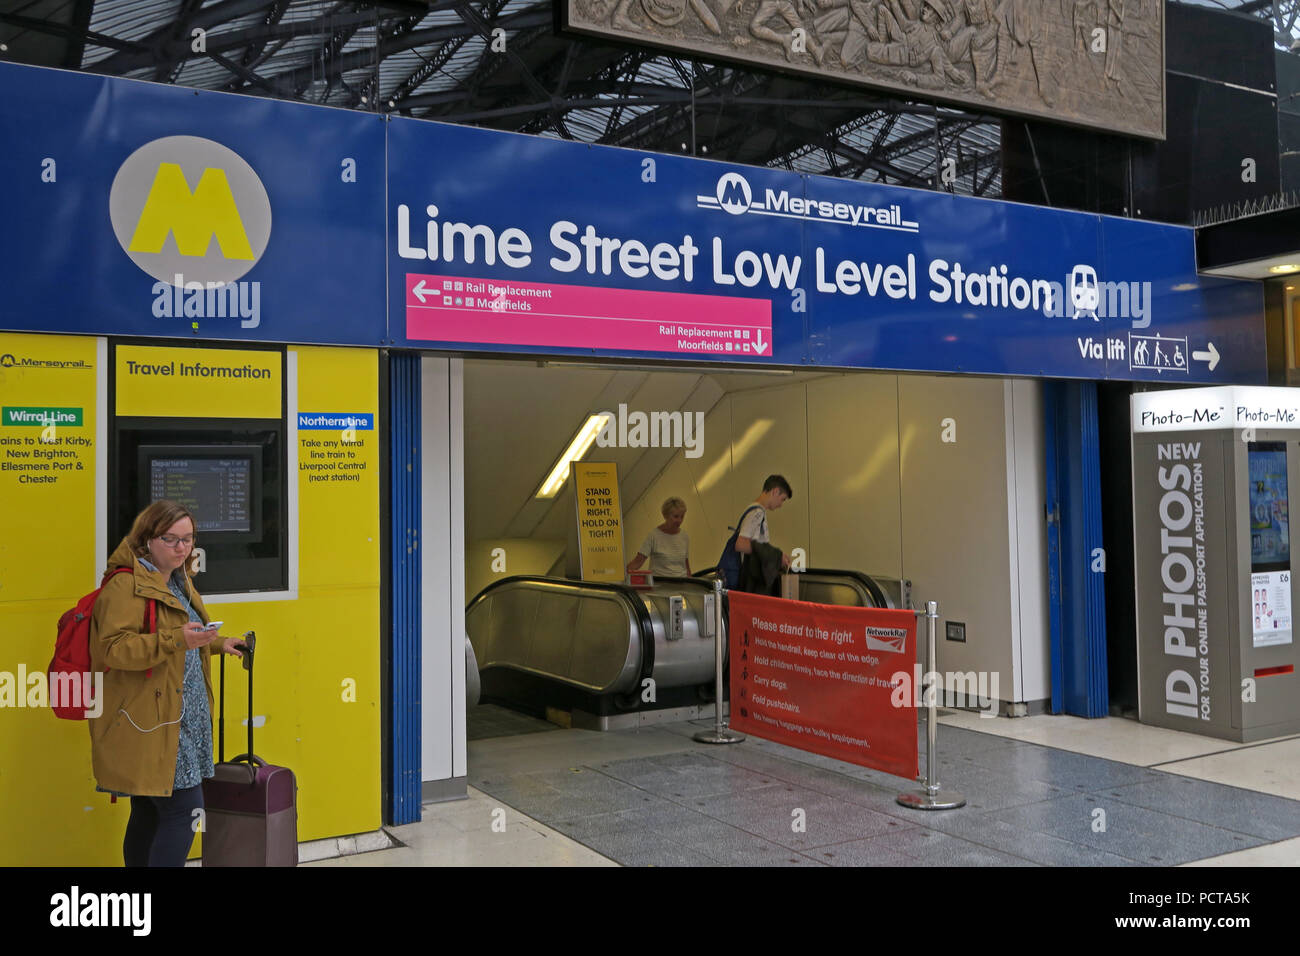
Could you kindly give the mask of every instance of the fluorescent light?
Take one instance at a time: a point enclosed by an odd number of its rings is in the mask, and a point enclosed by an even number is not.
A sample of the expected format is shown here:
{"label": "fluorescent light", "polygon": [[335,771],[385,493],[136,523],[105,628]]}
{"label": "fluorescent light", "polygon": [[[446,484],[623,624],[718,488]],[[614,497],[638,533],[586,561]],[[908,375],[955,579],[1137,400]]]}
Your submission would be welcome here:
{"label": "fluorescent light", "polygon": [[559,458],[536,494],[536,498],[554,498],[559,492],[569,475],[571,462],[582,459],[612,416],[605,414],[596,414],[590,416],[564,452]]}
{"label": "fluorescent light", "polygon": [[1292,273],[1300,270],[1300,264],[1280,264],[1268,268],[1269,273],[1280,274]]}

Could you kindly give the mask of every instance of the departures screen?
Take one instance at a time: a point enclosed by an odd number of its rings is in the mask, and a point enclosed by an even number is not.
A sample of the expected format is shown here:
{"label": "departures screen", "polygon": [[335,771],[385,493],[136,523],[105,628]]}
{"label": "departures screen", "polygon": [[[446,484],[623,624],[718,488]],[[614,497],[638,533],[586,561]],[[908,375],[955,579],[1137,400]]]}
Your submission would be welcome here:
{"label": "departures screen", "polygon": [[252,528],[253,461],[249,458],[204,458],[151,458],[149,462],[150,497],[154,500],[170,499],[183,505],[195,514],[198,532],[249,532]]}

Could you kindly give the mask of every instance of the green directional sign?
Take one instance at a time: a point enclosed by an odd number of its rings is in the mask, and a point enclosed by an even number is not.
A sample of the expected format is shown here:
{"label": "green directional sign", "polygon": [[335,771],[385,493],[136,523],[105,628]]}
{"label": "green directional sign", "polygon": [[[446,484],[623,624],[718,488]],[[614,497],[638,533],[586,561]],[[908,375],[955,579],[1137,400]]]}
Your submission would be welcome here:
{"label": "green directional sign", "polygon": [[83,407],[56,407],[40,406],[14,407],[4,406],[0,417],[0,423],[5,427],[36,427],[43,428],[53,425],[60,426],[79,427],[83,425]]}

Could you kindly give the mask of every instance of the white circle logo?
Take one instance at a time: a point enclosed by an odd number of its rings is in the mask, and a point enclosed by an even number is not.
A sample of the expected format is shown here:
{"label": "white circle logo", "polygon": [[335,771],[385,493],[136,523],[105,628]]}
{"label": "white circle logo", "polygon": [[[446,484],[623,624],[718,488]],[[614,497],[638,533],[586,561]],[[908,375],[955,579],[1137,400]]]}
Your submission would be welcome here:
{"label": "white circle logo", "polygon": [[271,231],[271,209],[266,190],[251,166],[232,150],[212,140],[191,136],[174,136],[157,139],[137,149],[123,162],[112,184],[109,201],[110,218],[118,243],[137,266],[154,278],[174,285],[177,281],[222,284],[236,281],[255,266],[267,248]]}
{"label": "white circle logo", "polygon": [[746,180],[740,175],[733,172],[723,174],[718,181],[716,189],[716,197],[722,209],[733,215],[740,215],[749,209],[752,201],[752,195],[750,187]]}

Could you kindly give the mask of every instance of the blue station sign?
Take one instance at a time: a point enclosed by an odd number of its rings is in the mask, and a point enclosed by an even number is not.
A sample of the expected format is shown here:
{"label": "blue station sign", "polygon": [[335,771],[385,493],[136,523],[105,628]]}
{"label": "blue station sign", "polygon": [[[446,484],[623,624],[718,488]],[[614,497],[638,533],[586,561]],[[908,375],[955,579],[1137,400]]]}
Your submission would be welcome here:
{"label": "blue station sign", "polygon": [[716,362],[1217,384],[1256,384],[1266,380],[1262,286],[1196,275],[1192,229],[808,175],[0,63],[0,171],[5,207],[0,328],[17,330]]}
{"label": "blue station sign", "polygon": [[[727,362],[1172,382],[1264,382],[1262,291],[1259,284],[1197,276],[1192,229],[1032,206],[396,119],[389,132],[389,336],[413,347],[723,360]],[[432,154],[455,162],[424,162]]]}
{"label": "blue station sign", "polygon": [[0,64],[0,172],[5,208],[0,329],[257,341],[378,345],[384,334],[384,121],[375,115],[55,70]]}

